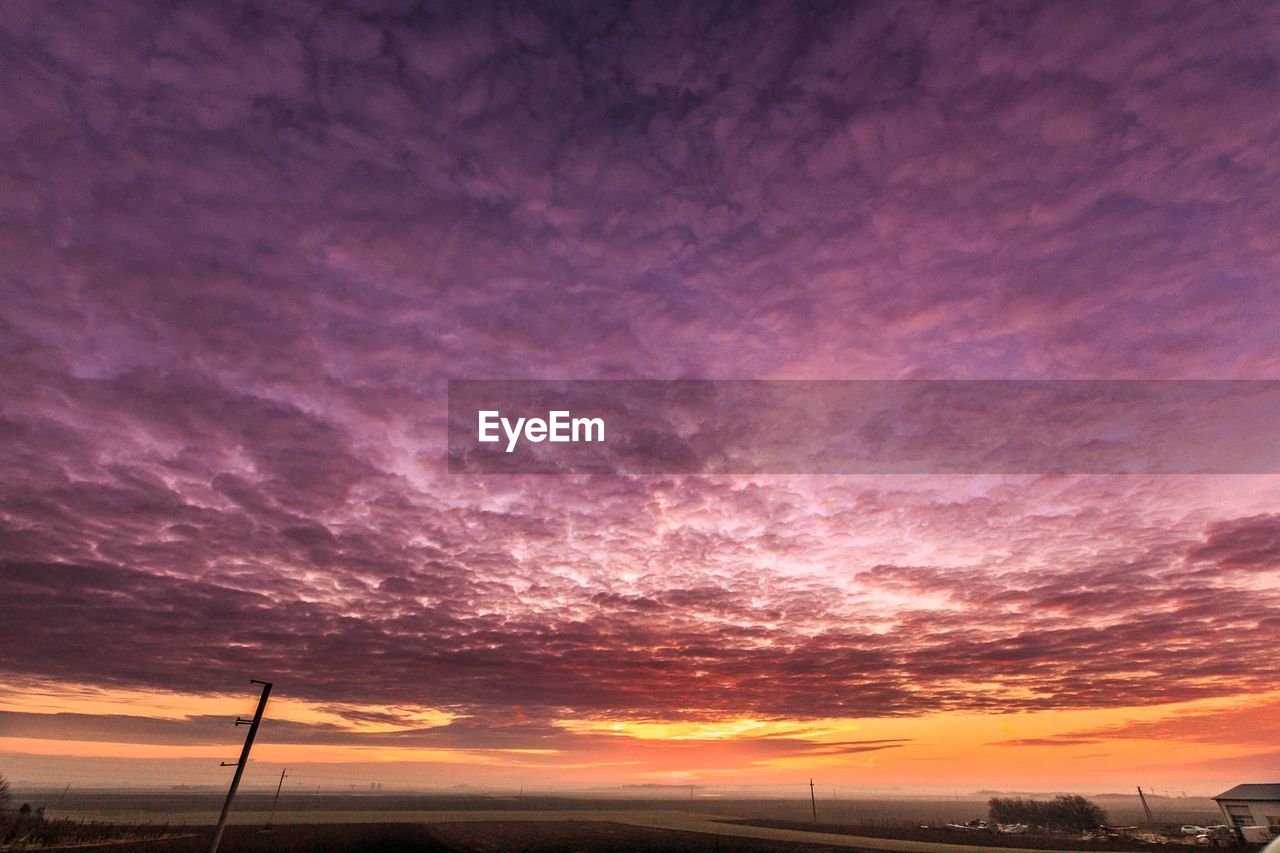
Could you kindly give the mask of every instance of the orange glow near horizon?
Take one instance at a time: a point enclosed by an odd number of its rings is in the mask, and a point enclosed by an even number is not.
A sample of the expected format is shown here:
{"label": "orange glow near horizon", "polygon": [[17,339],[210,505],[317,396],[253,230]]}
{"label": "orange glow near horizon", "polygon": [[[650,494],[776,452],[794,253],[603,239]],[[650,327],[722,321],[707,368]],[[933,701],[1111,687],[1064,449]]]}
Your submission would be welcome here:
{"label": "orange glow near horizon", "polygon": [[[266,724],[253,756],[258,763],[401,766],[403,779],[413,780],[413,765],[423,765],[423,785],[449,778],[490,778],[504,770],[532,783],[767,785],[796,774],[820,773],[831,784],[870,786],[1060,787],[1064,785],[1128,786],[1130,780],[1203,790],[1214,787],[1213,761],[1247,760],[1275,741],[1280,692],[1143,707],[997,714],[947,713],[923,716],[857,719],[767,720],[742,717],[708,721],[564,718],[553,723],[560,736],[544,746],[405,745],[369,740],[371,735],[428,733],[456,718],[444,711],[327,705],[273,697],[267,719],[321,727],[336,743],[281,742]],[[106,720],[122,715],[181,721],[207,715],[233,716],[252,703],[252,697],[189,695],[63,686],[43,681],[22,694],[0,694],[0,711],[48,715],[51,724],[67,713]],[[108,758],[126,763],[131,760],[227,759],[239,744],[237,732],[228,724],[225,743],[137,743],[113,739],[105,723],[100,740],[60,736],[52,724],[46,737],[0,730],[0,753],[33,758]],[[394,714],[398,722],[367,722],[369,713]],[[448,770],[425,772],[434,765]]]}

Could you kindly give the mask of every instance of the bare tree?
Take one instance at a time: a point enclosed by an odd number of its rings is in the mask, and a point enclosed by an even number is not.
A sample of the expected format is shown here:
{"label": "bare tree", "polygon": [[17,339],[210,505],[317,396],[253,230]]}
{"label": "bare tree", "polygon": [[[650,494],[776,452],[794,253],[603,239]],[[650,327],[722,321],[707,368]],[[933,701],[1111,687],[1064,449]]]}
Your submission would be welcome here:
{"label": "bare tree", "polygon": [[993,823],[1021,823],[1064,831],[1085,831],[1106,824],[1107,815],[1100,807],[1080,795],[1060,795],[1051,801],[992,798],[989,802],[989,816]]}
{"label": "bare tree", "polygon": [[10,790],[10,785],[6,777],[0,773],[0,812],[4,811],[7,807],[12,798],[12,794]]}

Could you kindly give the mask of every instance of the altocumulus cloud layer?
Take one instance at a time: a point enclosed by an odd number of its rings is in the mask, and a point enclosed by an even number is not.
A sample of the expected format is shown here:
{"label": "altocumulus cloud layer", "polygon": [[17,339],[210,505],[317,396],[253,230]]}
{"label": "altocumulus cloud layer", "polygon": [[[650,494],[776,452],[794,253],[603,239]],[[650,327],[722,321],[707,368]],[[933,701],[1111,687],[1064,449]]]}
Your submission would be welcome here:
{"label": "altocumulus cloud layer", "polygon": [[[221,692],[255,674],[309,701],[430,705],[459,715],[420,743],[536,744],[555,718],[873,717],[942,711],[1107,707],[1261,690],[1275,685],[1280,528],[1274,479],[467,478],[444,473],[445,379],[452,377],[1274,378],[1280,365],[1280,168],[1273,153],[1280,142],[1280,12],[1264,4],[549,5],[177,4],[8,4],[0,13],[0,241],[0,593],[0,666],[12,681],[35,675],[80,684]],[[95,731],[129,732],[132,722],[98,720]]]}

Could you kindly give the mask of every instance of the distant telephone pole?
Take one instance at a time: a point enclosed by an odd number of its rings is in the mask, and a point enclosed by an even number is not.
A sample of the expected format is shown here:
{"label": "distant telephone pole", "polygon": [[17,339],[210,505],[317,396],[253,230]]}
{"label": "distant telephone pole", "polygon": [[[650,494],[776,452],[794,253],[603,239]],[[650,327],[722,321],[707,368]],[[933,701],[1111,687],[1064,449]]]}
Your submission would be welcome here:
{"label": "distant telephone pole", "polygon": [[250,680],[250,683],[262,685],[262,693],[253,718],[248,720],[237,717],[235,725],[249,725],[244,745],[238,761],[233,763],[222,762],[221,766],[232,766],[236,767],[220,816],[210,848],[210,853],[217,853],[226,825],[230,809],[240,782],[273,685],[269,682]]}
{"label": "distant telephone pole", "polygon": [[811,778],[809,783],[811,795],[811,806],[813,814],[813,821],[815,825],[817,824],[816,803],[816,798],[814,790],[814,780]]}
{"label": "distant telephone pole", "polygon": [[1148,823],[1153,823],[1154,821],[1153,816],[1141,787],[1137,786],[1138,794]]}
{"label": "distant telephone pole", "polygon": [[270,829],[278,803],[283,783],[287,773],[287,768],[282,768],[282,771],[268,819],[263,829]]}

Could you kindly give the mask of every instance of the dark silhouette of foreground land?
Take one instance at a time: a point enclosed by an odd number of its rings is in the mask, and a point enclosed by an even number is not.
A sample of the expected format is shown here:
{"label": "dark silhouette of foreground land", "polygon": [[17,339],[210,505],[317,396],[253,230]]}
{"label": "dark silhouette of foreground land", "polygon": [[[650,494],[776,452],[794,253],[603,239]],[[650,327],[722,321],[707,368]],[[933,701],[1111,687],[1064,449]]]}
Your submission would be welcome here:
{"label": "dark silhouette of foreground land", "polygon": [[866,838],[876,838],[992,848],[1012,848],[1022,850],[1069,851],[1128,851],[1132,853],[1143,851],[1183,851],[1204,850],[1187,845],[1172,847],[1165,843],[1146,842],[1129,837],[1086,840],[1071,836],[1034,834],[961,833],[941,827],[884,827],[798,821],[753,819],[725,821],[735,825],[805,830]]}
{"label": "dark silhouette of foreground land", "polygon": [[[242,794],[219,853],[379,851],[423,851],[563,853],[606,853],[675,851],[729,853],[842,850],[902,853],[993,853],[1037,853],[1042,850],[1146,853],[1154,847],[1132,837],[1087,842],[1061,833],[1038,840],[1032,832],[1011,836],[982,832],[948,832],[945,823],[980,816],[989,808],[986,798],[895,800],[856,799],[816,801],[819,823],[813,824],[813,800],[699,798],[695,800],[620,797],[455,795],[400,793],[377,794],[297,793],[281,797],[276,811],[274,791],[249,791]],[[152,832],[148,838],[135,834],[92,849],[122,853],[207,853],[221,797],[214,791],[61,791],[44,792],[58,796],[52,820],[130,825]],[[1166,804],[1160,817],[1176,831],[1178,822],[1193,822],[1212,815],[1211,801],[1188,800]],[[1123,797],[1102,797],[1110,813],[1130,814],[1133,806]],[[22,849],[71,849],[47,843]]]}
{"label": "dark silhouette of foreground land", "polygon": [[[595,822],[558,821],[554,822],[493,821],[446,824],[334,824],[281,826],[265,832],[253,827],[229,826],[220,847],[227,853],[425,853],[498,853],[506,850],[527,853],[755,853],[785,853],[789,851],[859,853],[857,848],[731,837]],[[185,837],[91,848],[112,853],[207,853],[212,827]]]}
{"label": "dark silhouette of foreground land", "polygon": [[[794,799],[697,796],[692,802],[683,788],[678,796],[661,797],[599,796],[564,794],[489,795],[398,792],[367,794],[326,791],[320,794],[287,790],[278,801],[278,820],[300,823],[331,823],[354,822],[395,823],[414,821],[421,812],[518,810],[534,812],[593,811],[686,811],[732,819],[756,819],[812,821],[808,789]],[[51,803],[51,816],[96,820],[201,825],[214,822],[225,792],[216,790],[107,790],[58,788],[23,793],[37,803]],[[938,825],[989,816],[989,794],[963,797],[927,798],[843,797],[817,800],[818,819],[824,823],[895,828],[933,823]],[[1157,821],[1173,825],[1217,823],[1221,818],[1215,802],[1204,798],[1160,799],[1155,806]],[[274,801],[274,790],[244,790],[238,795],[232,823],[265,823]],[[1142,823],[1144,814],[1134,795],[1104,795],[1091,798],[1105,808],[1111,822],[1122,825]]]}

